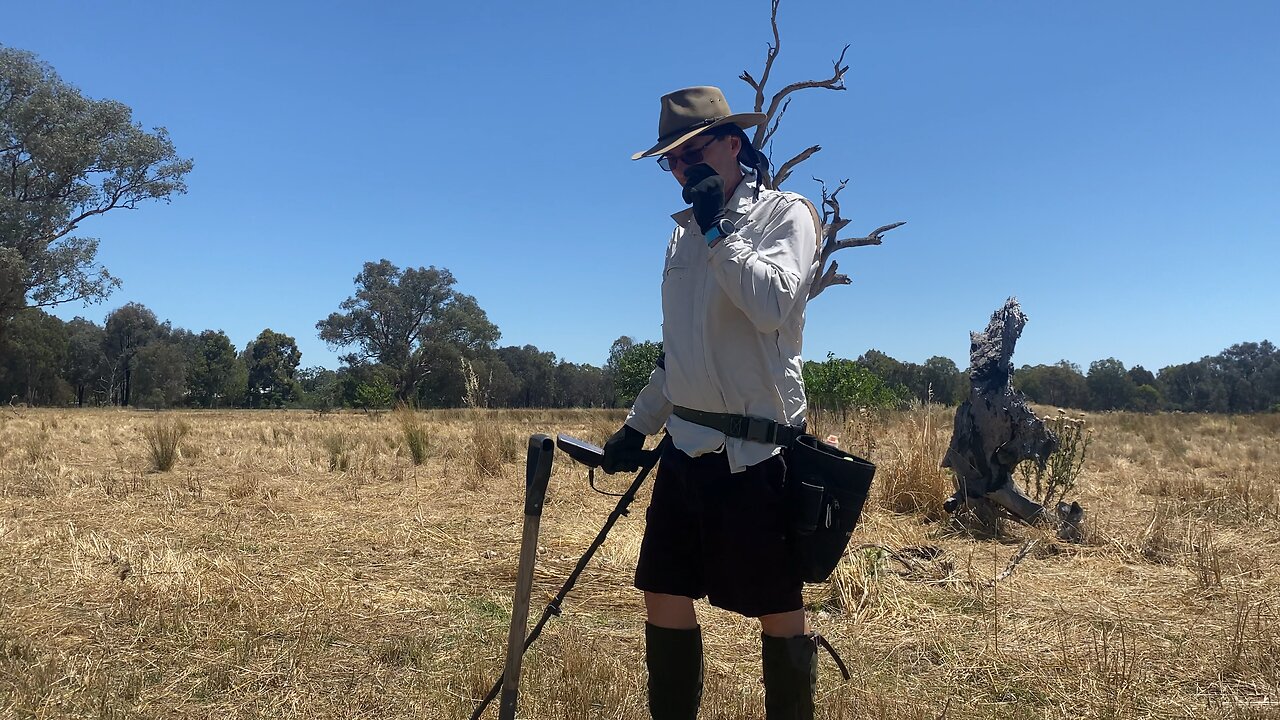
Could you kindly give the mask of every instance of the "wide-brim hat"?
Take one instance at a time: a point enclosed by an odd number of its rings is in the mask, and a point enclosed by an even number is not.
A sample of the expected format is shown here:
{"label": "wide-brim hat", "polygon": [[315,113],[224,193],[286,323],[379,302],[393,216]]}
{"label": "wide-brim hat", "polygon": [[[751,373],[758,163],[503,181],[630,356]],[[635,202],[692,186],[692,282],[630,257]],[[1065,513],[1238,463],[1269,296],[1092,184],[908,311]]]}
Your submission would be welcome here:
{"label": "wide-brim hat", "polygon": [[651,149],[633,154],[633,160],[660,155],[701,133],[716,127],[731,123],[745,129],[763,124],[767,118],[766,114],[753,112],[734,114],[720,89],[712,86],[699,86],[678,90],[662,97],[657,142]]}

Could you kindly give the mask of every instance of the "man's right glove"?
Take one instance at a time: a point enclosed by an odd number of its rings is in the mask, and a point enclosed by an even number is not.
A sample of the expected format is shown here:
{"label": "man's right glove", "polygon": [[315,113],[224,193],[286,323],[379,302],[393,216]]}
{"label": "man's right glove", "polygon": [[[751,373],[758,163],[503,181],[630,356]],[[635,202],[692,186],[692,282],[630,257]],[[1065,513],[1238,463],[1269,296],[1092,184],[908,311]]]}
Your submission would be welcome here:
{"label": "man's right glove", "polygon": [[693,214],[701,230],[704,234],[724,215],[725,198],[724,193],[724,180],[713,168],[705,164],[698,164],[688,168],[685,172],[686,180],[682,193],[683,200],[692,205]]}
{"label": "man's right glove", "polygon": [[604,456],[601,467],[605,472],[610,474],[618,472],[633,472],[637,470],[645,458],[643,448],[646,435],[625,424],[604,443]]}

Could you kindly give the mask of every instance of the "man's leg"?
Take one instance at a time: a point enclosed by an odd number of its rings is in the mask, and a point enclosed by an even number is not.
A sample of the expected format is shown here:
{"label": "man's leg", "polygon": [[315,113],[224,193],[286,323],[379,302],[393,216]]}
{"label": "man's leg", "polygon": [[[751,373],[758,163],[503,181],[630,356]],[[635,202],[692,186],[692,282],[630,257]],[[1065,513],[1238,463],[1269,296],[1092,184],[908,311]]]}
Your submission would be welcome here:
{"label": "man's leg", "polygon": [[646,658],[650,712],[653,720],[693,720],[697,715],[703,684],[703,658],[701,634],[691,598],[645,591],[646,614]]}
{"label": "man's leg", "polygon": [[766,695],[766,720],[811,720],[814,716],[814,701],[817,673],[817,644],[812,634],[808,633],[803,609],[761,617],[762,633],[762,661]]}

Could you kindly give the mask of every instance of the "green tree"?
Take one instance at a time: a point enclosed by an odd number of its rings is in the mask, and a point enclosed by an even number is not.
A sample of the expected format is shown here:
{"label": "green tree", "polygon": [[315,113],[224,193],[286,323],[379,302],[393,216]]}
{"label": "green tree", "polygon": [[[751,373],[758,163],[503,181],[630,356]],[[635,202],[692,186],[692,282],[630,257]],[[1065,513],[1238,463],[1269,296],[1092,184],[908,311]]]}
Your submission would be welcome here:
{"label": "green tree", "polygon": [[929,358],[919,369],[919,380],[916,397],[923,400],[930,394],[934,402],[951,405],[958,404],[964,400],[968,393],[969,385],[967,375],[958,369],[954,362],[949,358],[941,356],[935,356]]}
{"label": "green tree", "polygon": [[662,343],[649,341],[637,343],[624,336],[614,343],[606,369],[606,373],[610,374],[617,405],[623,407],[631,407],[638,395],[648,383],[662,352]]}
{"label": "green tree", "polygon": [[805,361],[803,368],[803,378],[809,405],[814,408],[832,411],[845,412],[859,407],[874,408],[891,408],[901,405],[910,395],[902,385],[891,386],[861,362],[836,357],[829,351],[824,362]]}
{"label": "green tree", "polygon": [[186,358],[179,343],[169,339],[151,343],[139,349],[134,358],[133,400],[135,405],[159,409],[171,407],[179,403],[187,394],[186,379]]}
{"label": "green tree", "polygon": [[1141,365],[1136,365],[1128,370],[1127,376],[1132,383],[1136,386],[1150,385],[1154,387],[1158,382],[1156,376],[1150,371],[1146,369]]}
{"label": "green tree", "polygon": [[238,356],[234,345],[224,331],[205,330],[192,338],[187,350],[186,365],[186,383],[191,404],[201,407],[212,408],[231,404],[244,396],[239,377],[247,374],[247,370]]}
{"label": "green tree", "polygon": [[1167,401],[1173,409],[1188,412],[1229,412],[1228,393],[1220,375],[1215,372],[1207,357],[1199,361],[1161,368],[1159,375],[1160,383],[1164,390]]}
{"label": "green tree", "polygon": [[517,388],[515,393],[507,398],[503,404],[513,407],[555,407],[558,390],[556,383],[556,355],[548,351],[541,351],[533,345],[526,345],[522,347],[512,346],[499,348],[496,352],[497,357],[505,364],[517,381]]}
{"label": "green tree", "polygon": [[319,366],[314,366],[301,369],[296,373],[296,378],[303,405],[316,410],[326,410],[341,404],[338,385],[338,372]]}
{"label": "green tree", "polygon": [[565,408],[603,407],[612,400],[605,395],[608,385],[603,369],[589,364],[577,364],[561,360],[555,369],[555,385],[556,391],[555,406]]}
{"label": "green tree", "polygon": [[244,354],[248,373],[247,401],[250,407],[279,407],[297,397],[295,375],[301,358],[301,354],[294,339],[287,335],[275,332],[268,328],[263,330],[247,347]]}
{"label": "green tree", "polygon": [[1247,342],[1233,345],[1217,355],[1207,359],[1211,370],[1220,377],[1226,393],[1228,410],[1234,413],[1249,413],[1267,410],[1280,400],[1274,393],[1274,378],[1280,377],[1280,351],[1269,341],[1265,340],[1259,343]]}
{"label": "green tree", "polygon": [[1013,380],[1013,385],[1034,402],[1064,408],[1083,409],[1089,407],[1089,389],[1085,378],[1078,366],[1065,360],[1052,365],[1024,366],[1016,371]]}
{"label": "green tree", "polygon": [[153,311],[138,303],[129,303],[109,313],[106,319],[103,341],[104,369],[107,379],[107,394],[110,403],[125,406],[132,405],[133,372],[137,352],[146,345],[167,337],[171,331],[168,322],[160,323]]}
{"label": "green tree", "polygon": [[119,208],[134,208],[148,200],[167,201],[186,190],[184,179],[193,162],[179,157],[164,127],[147,132],[132,120],[131,109],[118,101],[88,99],[33,54],[0,45],[0,178],[0,288],[0,336],[9,320],[24,306],[46,307],[73,301],[98,302],[120,283],[96,262],[98,240],[73,234],[84,221]]}
{"label": "green tree", "polygon": [[521,382],[494,351],[481,354],[471,361],[472,372],[475,374],[478,387],[479,401],[482,406],[509,406],[509,400],[517,396],[521,389]]}
{"label": "green tree", "polygon": [[1086,379],[1089,391],[1091,408],[1099,410],[1131,409],[1137,388],[1130,379],[1122,362],[1113,357],[1091,363]]}
{"label": "green tree", "polygon": [[389,408],[394,401],[394,388],[383,376],[376,376],[369,381],[358,385],[355,394],[355,406],[364,409],[380,409]]}
{"label": "green tree", "polygon": [[915,374],[910,366],[880,351],[872,349],[866,352],[857,359],[857,364],[869,370],[889,386],[900,386],[908,388],[915,384]]}
{"label": "green tree", "polygon": [[1132,409],[1142,412],[1154,412],[1160,409],[1164,405],[1164,401],[1159,389],[1150,384],[1145,384],[1137,387],[1134,393],[1132,404]]}
{"label": "green tree", "polygon": [[72,395],[70,387],[60,376],[59,370],[64,366],[68,350],[68,333],[62,321],[37,309],[29,309],[15,315],[11,323],[10,330],[0,342],[0,402],[16,399],[30,405],[60,405],[69,401]]}
{"label": "green tree", "polygon": [[92,398],[96,387],[102,375],[104,339],[105,335],[102,327],[81,317],[76,317],[67,323],[68,343],[68,350],[62,374],[71,387],[78,407],[83,407],[86,401]]}
{"label": "green tree", "polygon": [[454,291],[455,279],[447,269],[431,267],[401,269],[384,259],[376,263],[367,262],[355,279],[356,293],[341,303],[340,310],[316,324],[321,339],[333,348],[356,347],[355,351],[342,357],[343,362],[352,365],[375,361],[392,371],[397,399],[403,401],[413,398],[418,385],[432,370],[433,364],[449,356],[439,346],[451,346],[468,356],[493,346],[500,334],[473,297]]}

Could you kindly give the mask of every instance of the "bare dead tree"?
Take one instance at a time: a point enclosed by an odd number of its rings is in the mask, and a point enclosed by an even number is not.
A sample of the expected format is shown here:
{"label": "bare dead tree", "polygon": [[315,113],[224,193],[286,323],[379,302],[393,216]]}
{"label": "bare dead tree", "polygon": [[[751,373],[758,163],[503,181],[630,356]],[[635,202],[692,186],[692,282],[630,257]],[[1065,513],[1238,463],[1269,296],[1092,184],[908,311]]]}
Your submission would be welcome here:
{"label": "bare dead tree", "polygon": [[[790,104],[792,94],[801,90],[816,88],[840,91],[845,90],[844,77],[850,67],[843,62],[850,46],[846,45],[833,63],[832,76],[824,80],[810,80],[790,83],[771,96],[766,110],[766,88],[780,49],[780,34],[777,22],[777,14],[780,0],[772,0],[770,18],[773,40],[768,46],[764,68],[759,80],[746,70],[739,77],[755,90],[754,112],[766,113],[766,121],[757,128],[751,142],[756,149],[771,157],[772,141]],[[837,196],[847,185],[848,179],[842,180],[836,188],[829,192],[826,183],[817,177],[813,179],[821,185],[822,199],[822,247],[818,272],[810,288],[809,297],[814,298],[827,287],[838,284],[850,284],[852,279],[838,271],[838,264],[830,258],[839,249],[881,244],[883,234],[904,224],[899,222],[881,226],[864,237],[839,239],[838,235],[851,221],[841,216]],[[772,173],[763,168],[760,180],[766,188],[778,189],[799,165],[821,150],[821,145],[811,145],[785,161]]]}

